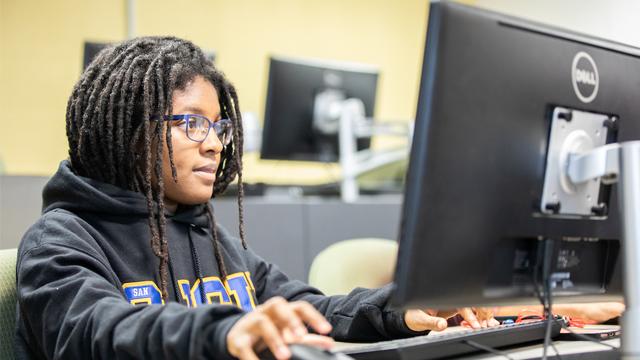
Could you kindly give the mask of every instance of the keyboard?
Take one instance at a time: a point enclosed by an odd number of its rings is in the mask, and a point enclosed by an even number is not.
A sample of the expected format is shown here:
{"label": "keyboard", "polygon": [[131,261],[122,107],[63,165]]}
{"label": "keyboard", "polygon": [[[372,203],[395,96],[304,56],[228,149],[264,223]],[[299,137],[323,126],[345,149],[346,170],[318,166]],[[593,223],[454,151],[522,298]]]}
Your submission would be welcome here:
{"label": "keyboard", "polygon": [[[496,348],[536,341],[540,341],[544,339],[546,328],[546,320],[539,320],[530,322],[501,325],[494,327],[480,329],[429,335],[397,340],[386,341],[363,345],[351,348],[343,349],[337,352],[350,356],[358,360],[424,360],[455,356],[484,350],[467,343],[471,342],[492,348]],[[563,321],[552,321],[551,337],[557,336],[562,329]]]}

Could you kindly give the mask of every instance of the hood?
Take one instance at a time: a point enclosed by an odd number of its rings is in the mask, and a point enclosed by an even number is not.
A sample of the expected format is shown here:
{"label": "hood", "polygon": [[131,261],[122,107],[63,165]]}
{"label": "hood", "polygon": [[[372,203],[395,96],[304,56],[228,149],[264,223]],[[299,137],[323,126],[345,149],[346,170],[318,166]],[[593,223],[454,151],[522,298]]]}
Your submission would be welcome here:
{"label": "hood", "polygon": [[[60,163],[58,170],[45,186],[43,190],[43,214],[56,209],[63,209],[75,213],[90,212],[111,215],[148,218],[147,200],[144,195],[117,186],[74,174],[70,167],[70,163],[67,159]],[[208,221],[204,204],[189,206],[179,206],[177,213],[173,215],[165,209],[165,216],[174,221],[191,224],[201,227],[207,227]]]}

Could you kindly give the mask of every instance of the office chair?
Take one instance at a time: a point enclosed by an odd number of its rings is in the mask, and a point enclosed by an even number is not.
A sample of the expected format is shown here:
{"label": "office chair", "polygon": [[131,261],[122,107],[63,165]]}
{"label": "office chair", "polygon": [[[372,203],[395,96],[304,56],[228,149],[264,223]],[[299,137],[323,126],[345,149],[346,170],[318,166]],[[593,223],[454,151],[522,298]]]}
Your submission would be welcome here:
{"label": "office chair", "polygon": [[398,248],[397,242],[391,240],[372,238],[364,238],[342,241],[331,245],[317,255],[312,263],[309,276],[309,284],[317,288],[327,295],[347,294],[356,287],[377,288],[392,282]]}
{"label": "office chair", "polygon": [[3,329],[0,333],[0,359],[14,359],[13,346],[13,337],[15,321],[16,306],[17,302],[16,279],[16,271],[17,249],[8,249],[4,250],[0,250],[0,329]]}

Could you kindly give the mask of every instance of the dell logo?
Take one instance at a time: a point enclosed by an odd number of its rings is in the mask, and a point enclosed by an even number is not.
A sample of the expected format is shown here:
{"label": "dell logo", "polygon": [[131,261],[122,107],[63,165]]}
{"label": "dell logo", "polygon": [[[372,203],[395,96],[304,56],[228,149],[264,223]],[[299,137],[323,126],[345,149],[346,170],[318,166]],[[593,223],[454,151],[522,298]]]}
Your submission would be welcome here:
{"label": "dell logo", "polygon": [[576,69],[575,74],[576,80],[578,83],[582,83],[591,85],[595,85],[596,83],[595,77],[595,73],[587,70]]}
{"label": "dell logo", "polygon": [[587,103],[591,102],[596,97],[599,85],[599,77],[597,68],[593,58],[585,52],[580,52],[575,55],[572,66],[572,83],[577,96],[582,102]]}

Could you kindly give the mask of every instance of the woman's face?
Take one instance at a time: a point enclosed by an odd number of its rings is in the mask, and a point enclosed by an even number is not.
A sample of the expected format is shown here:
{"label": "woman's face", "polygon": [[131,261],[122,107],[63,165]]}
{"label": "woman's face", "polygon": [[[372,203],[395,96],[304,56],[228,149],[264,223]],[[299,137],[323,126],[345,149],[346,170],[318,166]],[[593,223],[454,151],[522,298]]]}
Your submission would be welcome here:
{"label": "woman's face", "polygon": [[[166,121],[166,125],[174,124],[171,128],[173,160],[177,173],[178,183],[173,180],[168,149],[165,142],[163,152],[163,168],[164,202],[167,209],[173,212],[177,209],[178,204],[192,205],[204,203],[211,197],[217,169],[219,165],[222,145],[213,128],[209,132],[205,140],[201,142],[196,142],[189,139],[184,128],[176,126],[183,120]],[[196,114],[204,116],[212,122],[220,121],[221,117],[219,101],[217,93],[213,85],[202,77],[197,77],[184,88],[173,93],[173,114],[177,115],[188,114]],[[155,162],[155,147],[157,143],[157,139],[151,144],[152,166]],[[157,189],[157,180],[152,170],[152,186]]]}

